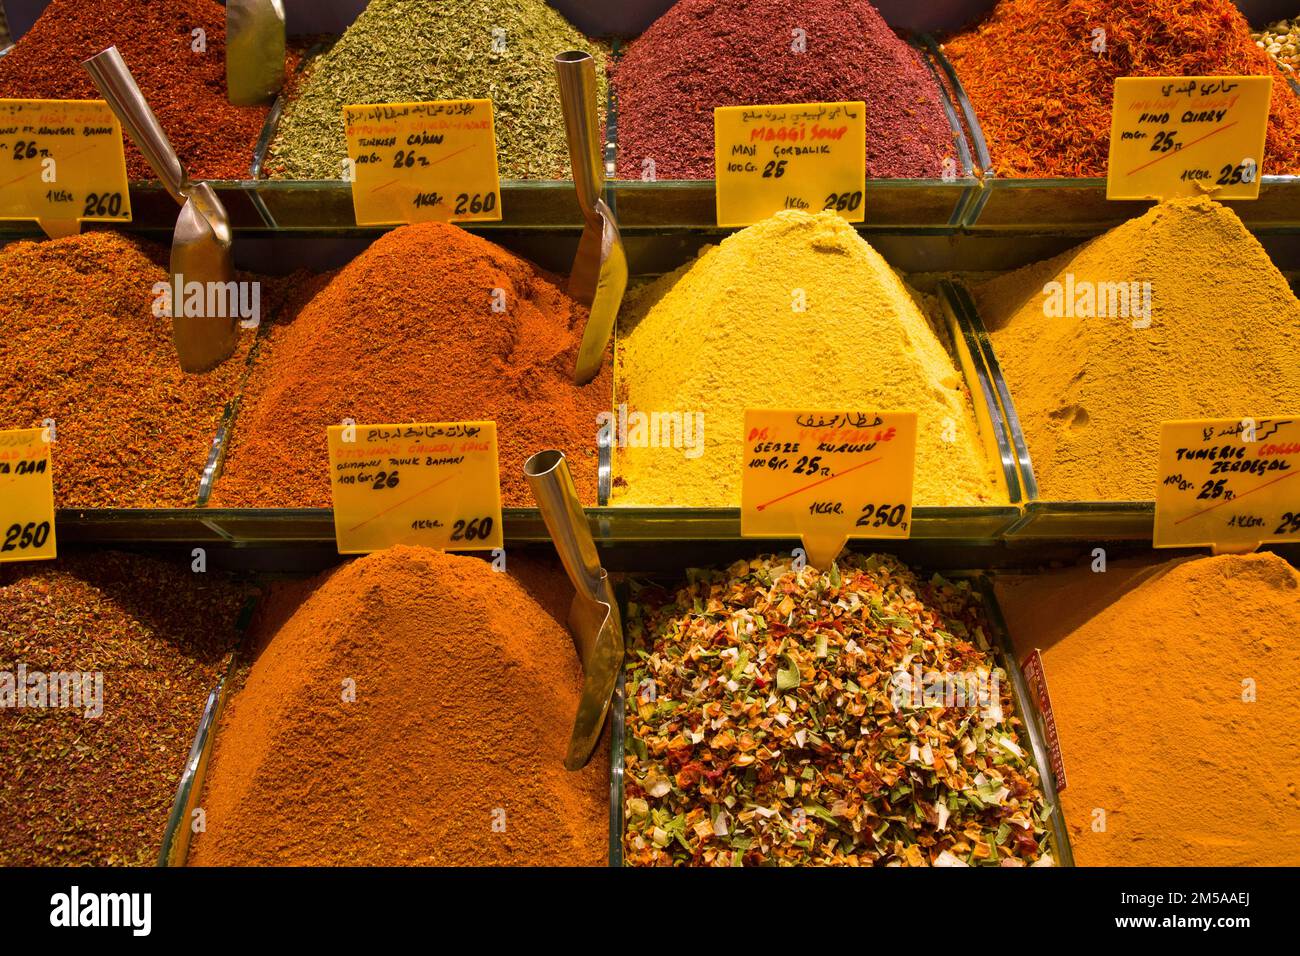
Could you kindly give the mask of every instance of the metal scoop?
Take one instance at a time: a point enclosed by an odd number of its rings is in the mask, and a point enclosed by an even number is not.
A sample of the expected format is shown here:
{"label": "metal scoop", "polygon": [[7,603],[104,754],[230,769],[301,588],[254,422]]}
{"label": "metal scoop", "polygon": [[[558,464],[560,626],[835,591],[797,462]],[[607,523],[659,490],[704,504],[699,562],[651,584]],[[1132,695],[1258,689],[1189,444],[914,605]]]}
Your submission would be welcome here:
{"label": "metal scoop", "polygon": [[569,278],[568,294],[591,309],[575,365],[574,380],[583,385],[598,375],[628,281],[627,259],[615,217],[601,196],[604,186],[601,140],[596,108],[596,87],[594,59],[584,51],[571,51],[558,54],[554,60],[566,130],[574,184],[585,223]]}
{"label": "metal scoop", "polygon": [[[185,315],[178,293],[189,283],[199,282],[206,291],[209,283],[231,283],[234,279],[231,233],[226,211],[214,190],[206,182],[191,183],[168,139],[115,45],[83,62],[94,83],[165,187],[182,207],[173,234],[170,263],[173,282],[173,339],[182,369],[187,372],[204,372],[232,355],[238,340],[238,314],[215,317]],[[182,276],[182,286],[175,281]]]}
{"label": "metal scoop", "polygon": [[623,661],[624,645],[621,618],[609,578],[601,563],[563,453],[549,449],[531,456],[523,469],[561,560],[577,592],[570,609],[568,624],[584,669],[584,682],[564,767],[576,771],[587,764],[600,736]]}
{"label": "metal scoop", "polygon": [[286,48],[285,15],[282,0],[226,0],[226,76],[228,101],[235,105],[256,105],[273,98],[283,85]]}

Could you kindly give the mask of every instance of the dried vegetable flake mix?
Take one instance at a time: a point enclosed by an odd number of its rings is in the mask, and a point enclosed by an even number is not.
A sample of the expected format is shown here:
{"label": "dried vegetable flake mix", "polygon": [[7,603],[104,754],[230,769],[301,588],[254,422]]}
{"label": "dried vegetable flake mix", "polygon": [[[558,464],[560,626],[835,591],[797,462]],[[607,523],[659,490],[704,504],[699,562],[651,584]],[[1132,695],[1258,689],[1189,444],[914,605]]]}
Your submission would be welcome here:
{"label": "dried vegetable flake mix", "polygon": [[[993,663],[978,595],[967,585],[936,577],[924,583],[893,557],[846,555],[826,573],[771,557],[738,562],[726,572],[696,572],[674,598],[657,589],[642,589],[629,608],[630,657],[626,681],[627,698],[624,856],[631,865],[1052,865],[1047,806],[1013,711],[1009,680]],[[961,681],[986,688],[986,696],[955,697],[947,690]]]}

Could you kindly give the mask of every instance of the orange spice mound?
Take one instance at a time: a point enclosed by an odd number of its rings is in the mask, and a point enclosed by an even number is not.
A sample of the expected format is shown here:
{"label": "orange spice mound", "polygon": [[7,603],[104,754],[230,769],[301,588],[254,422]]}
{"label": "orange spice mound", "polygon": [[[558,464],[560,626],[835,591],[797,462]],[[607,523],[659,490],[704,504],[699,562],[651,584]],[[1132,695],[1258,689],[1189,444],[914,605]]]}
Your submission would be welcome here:
{"label": "orange spice mound", "polygon": [[[1272,57],[1253,40],[1248,22],[1230,0],[1002,0],[981,23],[947,42],[944,48],[974,106],[998,174],[1020,178],[1095,177],[1106,176],[1114,79],[1130,76],[1273,75],[1272,108],[1262,171],[1267,174],[1300,173],[1300,101]],[[1105,52],[1093,52],[1094,30],[1105,30]]]}
{"label": "orange spice mound", "polygon": [[[351,561],[330,572],[292,614],[274,606],[265,616],[282,620],[225,711],[200,804],[206,811],[206,831],[196,838],[189,862],[207,865],[602,865],[607,857],[609,748],[601,747],[583,771],[568,773],[562,764],[581,688],[582,672],[570,636],[558,619],[564,602],[557,568],[510,555],[510,573],[496,573],[486,561],[418,548],[399,547]],[[348,681],[355,682],[355,700],[344,700]]]}
{"label": "orange spice mound", "polygon": [[[196,502],[202,473],[227,402],[236,396],[255,334],[242,331],[235,354],[210,371],[196,375],[181,371],[173,344],[171,319],[153,315],[155,283],[166,283],[165,250],[110,231],[95,231],[56,240],[12,243],[0,250],[0,429],[40,427],[47,418],[55,421],[53,455],[55,503],[61,507],[188,508]],[[262,299],[263,313],[275,309],[271,290]]]}
{"label": "orange spice mound", "polygon": [[1020,658],[1040,648],[1068,780],[1060,799],[1077,864],[1088,866],[1300,866],[1300,650],[1300,573],[1275,553],[1170,560],[1112,562],[1104,574],[1087,566],[1033,576],[997,577],[997,594]]}
{"label": "orange spice mound", "polygon": [[[448,224],[426,223],[401,227],[384,235],[342,270],[288,324],[274,327],[259,349],[234,430],[234,441],[211,503],[220,507],[327,507],[331,504],[326,429],[348,418],[363,425],[496,420],[503,505],[525,507],[534,503],[521,469],[525,460],[540,449],[555,448],[565,452],[584,503],[597,502],[597,415],[611,406],[610,362],[593,381],[579,388],[571,377],[588,312],[531,263],[486,240]],[[505,312],[493,311],[494,302],[503,301]]]}

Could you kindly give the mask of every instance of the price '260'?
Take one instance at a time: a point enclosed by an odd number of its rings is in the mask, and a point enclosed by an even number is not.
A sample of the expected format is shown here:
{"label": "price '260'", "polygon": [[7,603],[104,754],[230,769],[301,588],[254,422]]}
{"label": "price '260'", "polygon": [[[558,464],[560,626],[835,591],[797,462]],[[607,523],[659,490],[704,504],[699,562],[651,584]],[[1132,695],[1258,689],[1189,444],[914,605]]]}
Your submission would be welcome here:
{"label": "price '260'", "polygon": [[111,216],[115,217],[121,215],[122,199],[122,194],[117,192],[97,194],[92,192],[87,195],[82,215],[86,217],[96,216],[98,217]]}
{"label": "price '260'", "polygon": [[468,520],[461,519],[454,522],[451,540],[456,541],[464,540],[466,541],[485,540],[490,536],[494,523],[492,517],[485,516]]}
{"label": "price '260'", "polygon": [[50,524],[47,520],[39,523],[29,522],[25,524],[13,524],[6,531],[3,542],[0,546],[0,551],[6,552],[31,548],[41,548],[48,539],[50,532]]}

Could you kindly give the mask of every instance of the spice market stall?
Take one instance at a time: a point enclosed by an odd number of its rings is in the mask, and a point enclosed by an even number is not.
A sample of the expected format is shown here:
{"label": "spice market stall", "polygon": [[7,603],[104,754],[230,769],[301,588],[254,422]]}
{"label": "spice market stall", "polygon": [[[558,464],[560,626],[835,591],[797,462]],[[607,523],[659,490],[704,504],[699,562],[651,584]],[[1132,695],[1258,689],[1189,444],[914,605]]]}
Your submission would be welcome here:
{"label": "spice market stall", "polygon": [[[1117,867],[1296,866],[1300,647],[1300,392],[1300,115],[1295,18],[1221,0],[971,0],[919,12],[863,0],[676,0],[622,11],[637,35],[600,32],[617,19],[597,3],[214,0],[52,0],[9,5],[15,42],[0,55],[0,333],[0,767],[0,865],[13,866],[881,866]],[[231,334],[218,362],[184,371],[178,343],[218,326]],[[116,45],[145,108],[82,64]],[[1233,151],[1225,182],[1194,175],[1210,150]],[[1123,188],[1119,170],[1152,164],[1157,185]],[[231,102],[253,77],[267,81],[256,102]],[[77,138],[116,161],[78,160]],[[147,145],[156,125],[178,164]],[[1180,95],[1210,104],[1164,116]],[[1168,87],[1123,98],[1141,80]]]}

